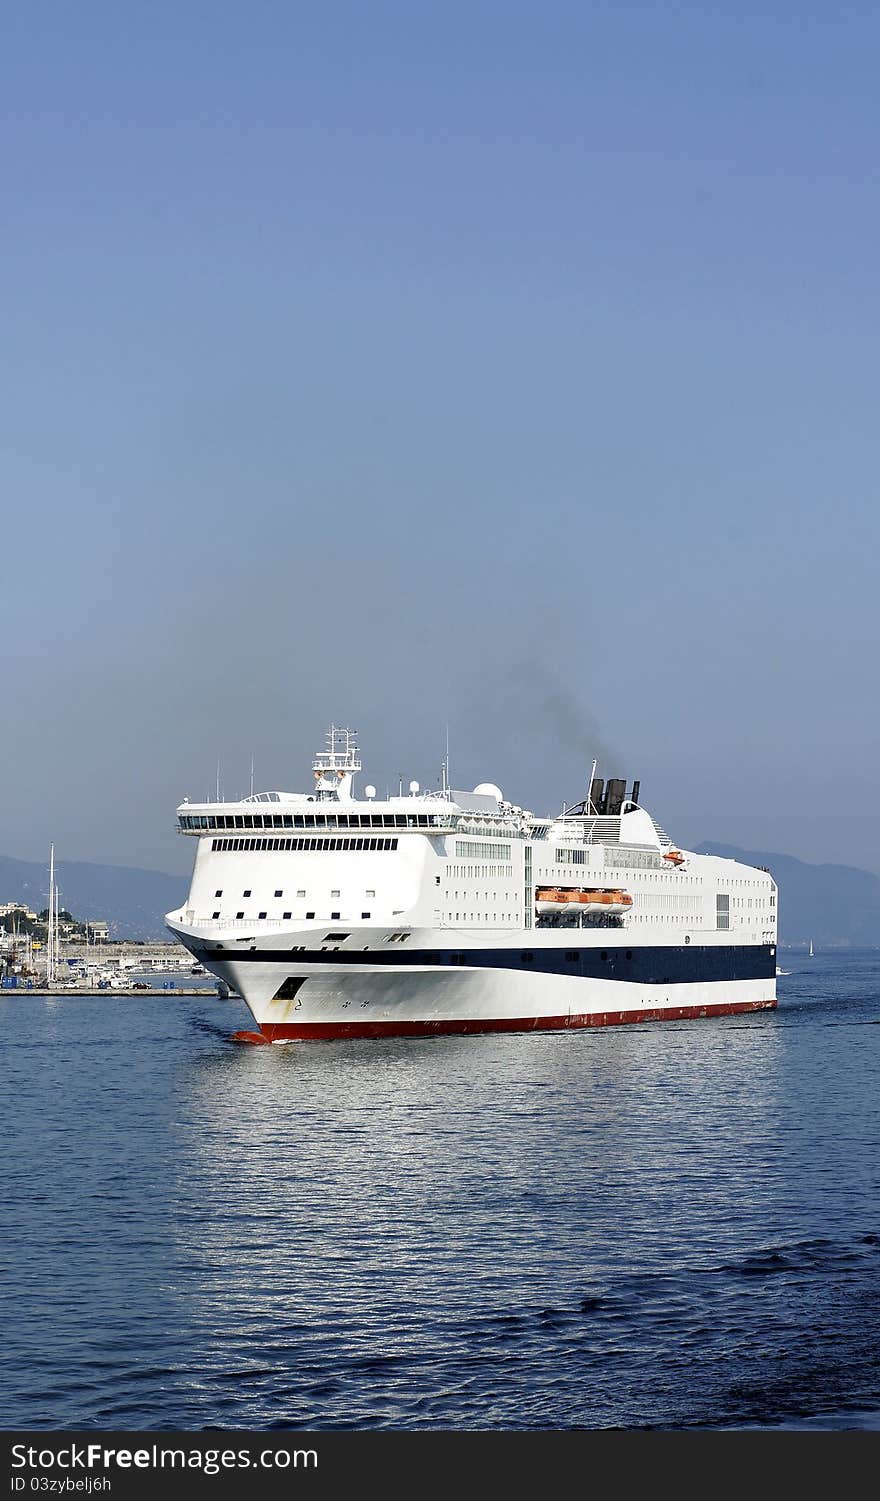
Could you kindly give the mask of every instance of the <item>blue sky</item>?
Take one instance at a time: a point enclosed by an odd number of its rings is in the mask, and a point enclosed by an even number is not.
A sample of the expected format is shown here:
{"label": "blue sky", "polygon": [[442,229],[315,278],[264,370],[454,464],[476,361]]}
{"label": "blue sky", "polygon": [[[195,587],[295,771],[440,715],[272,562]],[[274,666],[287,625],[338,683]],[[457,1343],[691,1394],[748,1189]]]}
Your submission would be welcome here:
{"label": "blue sky", "polygon": [[2,337],[3,619],[7,653],[0,851],[39,859],[53,836],[66,857],[181,869],[190,853],[171,831],[177,801],[206,794],[221,756],[227,793],[246,789],[253,752],[259,785],[305,786],[311,754],[331,718],[356,724],[372,781],[435,780],[448,721],[456,782],[492,779],[525,805],[547,811],[580,794],[593,752],[605,773],[641,777],[645,801],[682,843],[708,838],[879,869],[872,787],[880,739],[877,669],[878,10],[866,4],[248,4],[80,5],[9,6],[0,64]]}

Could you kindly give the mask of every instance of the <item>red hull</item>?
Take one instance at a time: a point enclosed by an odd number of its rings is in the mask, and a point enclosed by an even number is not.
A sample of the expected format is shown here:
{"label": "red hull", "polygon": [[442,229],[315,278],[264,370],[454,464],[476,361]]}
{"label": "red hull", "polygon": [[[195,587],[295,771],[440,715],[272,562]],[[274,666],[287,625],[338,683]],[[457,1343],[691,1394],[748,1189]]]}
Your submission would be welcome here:
{"label": "red hull", "polygon": [[326,1023],[266,1023],[261,1025],[259,1033],[241,1032],[234,1034],[235,1040],[243,1042],[270,1042],[288,1040],[362,1039],[388,1037],[415,1037],[543,1030],[564,1030],[668,1020],[700,1019],[776,1008],[777,1003],[774,999],[652,1009],[524,1018],[365,1022],[361,1021]]}

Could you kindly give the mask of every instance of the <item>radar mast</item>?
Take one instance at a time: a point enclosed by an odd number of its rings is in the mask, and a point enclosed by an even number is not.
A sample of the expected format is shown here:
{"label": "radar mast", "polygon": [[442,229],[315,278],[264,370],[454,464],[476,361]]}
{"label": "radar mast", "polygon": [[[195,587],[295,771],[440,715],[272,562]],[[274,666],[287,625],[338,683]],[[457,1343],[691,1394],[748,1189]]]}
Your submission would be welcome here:
{"label": "radar mast", "polygon": [[312,767],[315,780],[315,791],[319,800],[332,799],[342,801],[351,801],[353,775],[362,769],[357,742],[357,731],[347,727],[341,727],[331,724],[326,735],[326,750],[316,754]]}

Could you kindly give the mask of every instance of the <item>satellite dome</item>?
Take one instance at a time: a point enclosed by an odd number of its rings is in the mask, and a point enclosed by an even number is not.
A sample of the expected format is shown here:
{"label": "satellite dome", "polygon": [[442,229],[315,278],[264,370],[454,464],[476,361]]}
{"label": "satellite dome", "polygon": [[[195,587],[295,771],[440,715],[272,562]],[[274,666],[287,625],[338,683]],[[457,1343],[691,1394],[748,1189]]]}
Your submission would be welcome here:
{"label": "satellite dome", "polygon": [[474,794],[491,797],[499,802],[503,802],[503,795],[500,788],[495,784],[486,782],[478,784],[473,790]]}

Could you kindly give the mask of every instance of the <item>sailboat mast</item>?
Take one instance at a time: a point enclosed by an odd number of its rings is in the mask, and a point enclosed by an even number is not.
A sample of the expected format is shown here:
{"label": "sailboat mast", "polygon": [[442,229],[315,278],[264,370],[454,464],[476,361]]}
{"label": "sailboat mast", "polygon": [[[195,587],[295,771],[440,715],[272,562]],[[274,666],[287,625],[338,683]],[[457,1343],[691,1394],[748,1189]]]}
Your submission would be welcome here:
{"label": "sailboat mast", "polygon": [[49,878],[47,940],[47,987],[51,988],[55,981],[55,927],[54,912],[55,890],[54,855],[54,843],[50,843]]}

